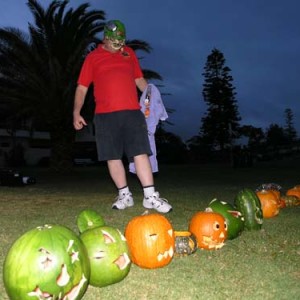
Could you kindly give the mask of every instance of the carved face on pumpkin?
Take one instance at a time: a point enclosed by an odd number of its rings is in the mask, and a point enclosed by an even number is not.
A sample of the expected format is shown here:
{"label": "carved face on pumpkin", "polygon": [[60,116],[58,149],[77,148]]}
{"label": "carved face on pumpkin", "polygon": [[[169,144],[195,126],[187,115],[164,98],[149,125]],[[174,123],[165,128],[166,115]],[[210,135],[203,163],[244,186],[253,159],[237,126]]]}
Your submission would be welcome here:
{"label": "carved face on pumpkin", "polygon": [[131,261],[129,257],[129,251],[125,237],[118,229],[108,226],[104,226],[100,227],[97,227],[83,232],[80,237],[87,249],[90,262],[91,269],[90,284],[97,287],[103,287],[120,281],[126,277],[130,270],[131,265]]}
{"label": "carved face on pumpkin", "polygon": [[64,299],[77,300],[81,299],[87,288],[90,271],[86,250],[80,239],[72,231],[65,227],[57,225],[44,225],[36,228],[26,233],[22,236],[14,243],[9,251],[4,264],[4,282],[7,293],[12,300],[17,299]]}
{"label": "carved face on pumpkin", "polygon": [[202,249],[213,250],[222,248],[227,237],[227,224],[225,218],[221,214],[212,212],[197,212],[191,219],[189,226],[189,231],[195,235],[197,239],[198,247]]}
{"label": "carved face on pumpkin", "polygon": [[166,266],[172,259],[174,255],[175,240],[175,236],[173,228],[167,218],[159,214],[151,214],[134,217],[128,224],[125,230],[125,234],[130,250],[132,261],[137,265],[143,268],[149,268],[151,269]]}

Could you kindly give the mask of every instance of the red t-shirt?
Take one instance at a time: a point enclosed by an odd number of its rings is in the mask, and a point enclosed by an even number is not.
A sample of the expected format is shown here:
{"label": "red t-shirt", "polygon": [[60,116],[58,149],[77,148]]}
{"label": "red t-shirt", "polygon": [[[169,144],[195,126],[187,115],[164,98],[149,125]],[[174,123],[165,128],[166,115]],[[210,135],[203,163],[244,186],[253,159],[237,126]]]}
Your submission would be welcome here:
{"label": "red t-shirt", "polygon": [[125,46],[123,51],[112,53],[102,48],[102,43],[97,48],[88,54],[83,64],[77,83],[87,87],[93,82],[94,86],[94,94],[96,106],[95,113],[105,113],[123,110],[131,110],[140,109],[136,87],[135,79],[143,77],[143,74],[134,51],[130,47]]}

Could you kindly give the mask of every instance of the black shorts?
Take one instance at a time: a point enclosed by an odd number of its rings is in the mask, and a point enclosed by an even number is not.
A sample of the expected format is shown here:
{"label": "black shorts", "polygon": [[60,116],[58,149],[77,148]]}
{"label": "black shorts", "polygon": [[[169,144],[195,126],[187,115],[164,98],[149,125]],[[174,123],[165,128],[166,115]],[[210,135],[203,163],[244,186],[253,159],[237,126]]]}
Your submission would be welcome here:
{"label": "black shorts", "polygon": [[148,137],[147,125],[143,113],[139,110],[129,110],[127,111],[121,111],[109,113],[95,114],[94,120],[96,135],[95,133],[99,161],[103,161],[121,159],[125,154],[130,162],[133,157],[142,154],[152,155]]}

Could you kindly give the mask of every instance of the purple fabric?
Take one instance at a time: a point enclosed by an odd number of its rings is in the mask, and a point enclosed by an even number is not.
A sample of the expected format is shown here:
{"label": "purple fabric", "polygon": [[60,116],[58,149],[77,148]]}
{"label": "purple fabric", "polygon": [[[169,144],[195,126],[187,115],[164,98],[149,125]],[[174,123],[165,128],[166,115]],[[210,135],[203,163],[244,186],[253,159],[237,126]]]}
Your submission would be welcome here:
{"label": "purple fabric", "polygon": [[[146,120],[148,131],[148,135],[151,149],[153,154],[149,157],[151,165],[152,171],[153,173],[158,172],[158,164],[156,156],[157,156],[156,148],[155,137],[156,128],[160,120],[165,121],[168,117],[167,113],[162,100],[161,95],[157,87],[152,84],[147,84],[151,89],[150,104],[149,109],[150,107],[150,113]],[[146,108],[145,103],[145,99],[148,87],[141,96],[140,101],[141,110],[144,114]],[[133,162],[129,163],[129,171],[132,173],[136,173],[135,166]]]}

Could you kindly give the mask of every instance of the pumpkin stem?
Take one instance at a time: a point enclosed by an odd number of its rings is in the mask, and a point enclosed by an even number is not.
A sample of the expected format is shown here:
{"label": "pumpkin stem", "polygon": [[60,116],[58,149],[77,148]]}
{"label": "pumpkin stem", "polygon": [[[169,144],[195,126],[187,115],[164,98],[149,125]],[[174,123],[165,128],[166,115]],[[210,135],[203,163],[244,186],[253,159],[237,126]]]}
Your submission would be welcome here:
{"label": "pumpkin stem", "polygon": [[208,207],[205,209],[205,212],[213,212],[212,208]]}

